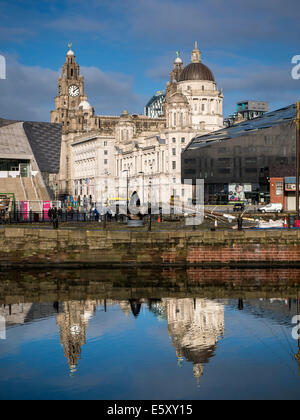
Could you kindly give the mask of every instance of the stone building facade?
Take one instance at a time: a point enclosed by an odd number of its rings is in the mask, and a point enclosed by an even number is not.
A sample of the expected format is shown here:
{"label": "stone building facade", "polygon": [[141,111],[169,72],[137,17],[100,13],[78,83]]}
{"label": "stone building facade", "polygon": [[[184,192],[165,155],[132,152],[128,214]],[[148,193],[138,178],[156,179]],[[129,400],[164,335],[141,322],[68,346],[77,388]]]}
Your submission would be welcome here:
{"label": "stone building facade", "polygon": [[112,200],[127,199],[127,188],[131,197],[135,191],[144,203],[154,199],[160,203],[168,203],[171,197],[180,200],[192,194],[181,184],[181,153],[195,135],[205,134],[223,127],[223,113],[222,109],[223,97],[222,91],[218,90],[212,72],[201,61],[201,54],[196,44],[191,56],[191,63],[184,67],[181,57],[177,56],[166,87],[166,99],[163,105],[163,116],[155,118],[123,112],[121,116],[97,116],[84,93],[84,81],[74,53],[71,49],[67,53],[61,76],[58,81],[58,93],[55,99],[55,110],[51,112],[51,122],[62,123],[63,133],[59,184],[61,196],[72,195],[83,200],[87,198],[92,202],[105,203]]}

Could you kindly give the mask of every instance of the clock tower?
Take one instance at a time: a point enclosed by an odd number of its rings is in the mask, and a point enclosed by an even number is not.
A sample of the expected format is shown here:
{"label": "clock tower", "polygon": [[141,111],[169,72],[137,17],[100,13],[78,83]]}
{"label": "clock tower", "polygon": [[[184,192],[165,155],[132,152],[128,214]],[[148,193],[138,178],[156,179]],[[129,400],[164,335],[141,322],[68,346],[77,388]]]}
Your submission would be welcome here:
{"label": "clock tower", "polygon": [[51,122],[56,123],[62,123],[64,133],[70,133],[80,130],[80,118],[79,116],[81,113],[79,108],[81,103],[87,103],[87,98],[84,92],[84,78],[80,74],[80,70],[79,65],[76,61],[76,57],[72,49],[72,44],[69,44],[69,50],[66,55],[66,61],[62,68],[62,74],[58,81],[58,86],[57,95],[55,98],[55,110],[51,112]]}
{"label": "clock tower", "polygon": [[97,117],[94,116],[94,110],[87,101],[87,97],[84,93],[84,78],[80,74],[80,68],[76,61],[75,55],[72,49],[72,44],[69,44],[69,50],[66,55],[66,61],[62,68],[62,73],[58,80],[58,86],[57,95],[55,98],[55,110],[51,111],[51,122],[62,124],[62,138],[60,162],[60,169],[58,177],[58,199],[70,195],[72,191],[73,181],[73,172],[74,168],[72,150],[71,146],[76,136],[80,133],[90,130],[92,128],[97,128],[99,123]]}

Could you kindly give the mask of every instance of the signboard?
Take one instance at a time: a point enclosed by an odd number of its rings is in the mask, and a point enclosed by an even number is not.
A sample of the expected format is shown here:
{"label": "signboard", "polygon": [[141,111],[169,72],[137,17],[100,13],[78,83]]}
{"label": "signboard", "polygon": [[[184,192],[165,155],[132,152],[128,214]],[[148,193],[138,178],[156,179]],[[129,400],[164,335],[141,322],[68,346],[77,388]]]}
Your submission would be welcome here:
{"label": "signboard", "polygon": [[44,201],[43,204],[43,210],[44,220],[49,220],[48,212],[51,207],[51,202],[49,201]]}
{"label": "signboard", "polygon": [[245,193],[248,192],[252,192],[252,184],[229,184],[228,197],[229,202],[234,202],[245,201]]}
{"label": "signboard", "polygon": [[20,201],[19,204],[21,214],[21,218],[23,215],[23,220],[28,220],[28,214],[29,210],[28,201]]}
{"label": "signboard", "polygon": [[[288,191],[296,191],[296,184],[294,183],[288,183],[286,184],[285,185],[285,190]],[[299,191],[300,189],[300,184],[299,186]]]}

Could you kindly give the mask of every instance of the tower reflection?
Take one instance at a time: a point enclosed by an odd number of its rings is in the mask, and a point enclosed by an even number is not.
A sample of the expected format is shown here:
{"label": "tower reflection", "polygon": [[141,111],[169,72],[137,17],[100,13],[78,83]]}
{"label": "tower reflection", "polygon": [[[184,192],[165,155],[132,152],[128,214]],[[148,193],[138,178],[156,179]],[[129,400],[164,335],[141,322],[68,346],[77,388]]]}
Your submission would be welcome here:
{"label": "tower reflection", "polygon": [[203,373],[203,365],[209,362],[210,358],[214,356],[217,344],[219,340],[224,334],[224,305],[218,302],[200,298],[192,299],[191,298],[177,299],[168,298],[162,300],[162,304],[165,308],[165,312],[168,325],[168,332],[172,340],[172,343],[175,348],[179,366],[181,366],[184,359],[193,363],[193,373],[196,378],[200,378]]}
{"label": "tower reflection", "polygon": [[97,302],[95,301],[71,301],[63,303],[63,312],[57,315],[57,324],[59,328],[60,343],[62,344],[64,350],[64,354],[67,359],[71,374],[71,376],[74,375],[77,369],[77,365],[81,355],[81,348],[86,342],[86,328],[87,328],[89,319],[95,314]]}

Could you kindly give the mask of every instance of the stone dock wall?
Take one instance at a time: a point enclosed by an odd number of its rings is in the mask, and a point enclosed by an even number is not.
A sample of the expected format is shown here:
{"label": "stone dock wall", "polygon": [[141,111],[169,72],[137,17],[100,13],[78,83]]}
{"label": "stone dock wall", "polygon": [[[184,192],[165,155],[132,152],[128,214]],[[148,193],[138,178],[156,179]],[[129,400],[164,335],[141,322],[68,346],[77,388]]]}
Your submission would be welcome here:
{"label": "stone dock wall", "polygon": [[145,266],[157,267],[172,266],[230,266],[235,267],[252,266],[264,267],[275,266],[300,267],[300,230],[287,231],[283,230],[253,231],[247,230],[243,232],[233,231],[197,231],[149,232],[63,229],[59,230],[5,227],[0,229],[0,267],[48,266],[73,267],[100,267]]}

